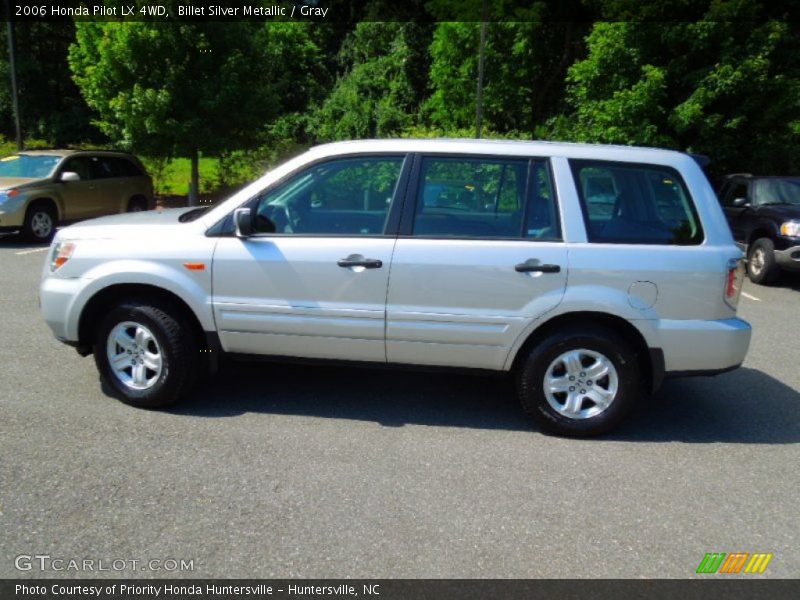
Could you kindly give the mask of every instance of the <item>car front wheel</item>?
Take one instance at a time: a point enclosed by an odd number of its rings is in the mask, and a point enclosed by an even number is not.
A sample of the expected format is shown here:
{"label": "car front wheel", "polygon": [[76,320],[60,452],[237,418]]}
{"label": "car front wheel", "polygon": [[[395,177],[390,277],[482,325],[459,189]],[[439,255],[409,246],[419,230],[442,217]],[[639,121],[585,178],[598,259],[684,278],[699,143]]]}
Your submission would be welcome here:
{"label": "car front wheel", "polygon": [[571,326],[548,336],[533,348],[520,366],[517,376],[518,395],[525,410],[544,432],[565,436],[592,436],[609,431],[625,418],[644,391],[637,356],[626,341],[610,329],[588,324],[584,326]]}
{"label": "car front wheel", "polygon": [[114,396],[131,405],[144,408],[156,408],[176,403],[186,397],[191,391],[200,374],[199,348],[194,330],[178,311],[146,302],[126,302],[112,309],[102,321],[97,331],[94,347],[95,360],[102,379]]}
{"label": "car front wheel", "polygon": [[749,279],[754,283],[764,285],[774,282],[779,276],[780,268],[775,259],[774,250],[775,252],[774,243],[768,238],[760,238],[753,243],[749,249],[748,254],[747,271]]}
{"label": "car front wheel", "polygon": [[49,204],[44,202],[36,202],[28,208],[23,226],[23,234],[26,239],[35,243],[49,243],[55,235],[57,223],[57,217],[55,212]]}
{"label": "car front wheel", "polygon": [[147,201],[143,198],[139,197],[134,197],[128,202],[127,212],[138,212],[147,211],[148,207]]}

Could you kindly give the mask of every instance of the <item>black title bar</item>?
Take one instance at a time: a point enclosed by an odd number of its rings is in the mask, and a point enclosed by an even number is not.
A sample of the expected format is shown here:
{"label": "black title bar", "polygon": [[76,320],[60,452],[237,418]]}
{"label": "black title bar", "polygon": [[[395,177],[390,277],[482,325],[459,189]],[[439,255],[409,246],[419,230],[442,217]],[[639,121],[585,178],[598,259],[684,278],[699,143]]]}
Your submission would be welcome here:
{"label": "black title bar", "polygon": [[291,599],[304,600],[357,598],[379,600],[429,599],[434,600],[500,600],[534,599],[549,600],[590,598],[594,600],[641,599],[721,600],[794,599],[800,597],[800,582],[796,580],[773,580],[716,577],[707,579],[687,580],[446,580],[442,579],[396,580],[377,579],[317,580],[243,580],[222,579],[214,580],[129,580],[116,579],[94,580],[67,579],[33,580],[0,580],[0,599],[67,600],[90,598],[104,600],[137,600],[166,599],[170,600]]}

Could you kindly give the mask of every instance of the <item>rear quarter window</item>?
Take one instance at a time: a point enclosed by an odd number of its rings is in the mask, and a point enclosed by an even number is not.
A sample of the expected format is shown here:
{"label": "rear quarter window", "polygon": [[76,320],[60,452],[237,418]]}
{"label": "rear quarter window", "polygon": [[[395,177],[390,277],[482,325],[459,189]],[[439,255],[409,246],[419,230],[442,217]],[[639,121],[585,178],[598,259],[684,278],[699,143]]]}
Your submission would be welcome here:
{"label": "rear quarter window", "polygon": [[131,161],[125,158],[117,157],[111,158],[116,177],[138,177],[144,175],[140,168]]}
{"label": "rear quarter window", "polygon": [[571,165],[580,198],[589,242],[602,243],[674,245],[697,245],[703,242],[704,236],[694,203],[684,182],[676,170],[664,166],[577,160],[572,160]]}

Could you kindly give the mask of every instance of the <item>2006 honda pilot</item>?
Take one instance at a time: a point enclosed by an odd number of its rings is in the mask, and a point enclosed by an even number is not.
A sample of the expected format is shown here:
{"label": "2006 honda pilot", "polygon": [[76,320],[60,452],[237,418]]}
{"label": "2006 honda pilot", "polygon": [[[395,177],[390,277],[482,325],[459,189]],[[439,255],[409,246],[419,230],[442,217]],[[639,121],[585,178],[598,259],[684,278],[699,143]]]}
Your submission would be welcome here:
{"label": "2006 honda pilot", "polygon": [[514,373],[522,405],[543,430],[566,435],[592,435],[611,429],[667,375],[714,374],[740,366],[750,343],[750,326],[735,316],[744,267],[716,198],[700,167],[686,154],[655,149],[546,143],[454,140],[386,140],[337,143],[318,147],[280,166],[214,209],[177,209],[100,218],[60,230],[45,265],[41,287],[41,312],[57,338],[94,357],[102,377],[122,400],[139,407],[160,407],[185,397],[222,353],[467,368]]}

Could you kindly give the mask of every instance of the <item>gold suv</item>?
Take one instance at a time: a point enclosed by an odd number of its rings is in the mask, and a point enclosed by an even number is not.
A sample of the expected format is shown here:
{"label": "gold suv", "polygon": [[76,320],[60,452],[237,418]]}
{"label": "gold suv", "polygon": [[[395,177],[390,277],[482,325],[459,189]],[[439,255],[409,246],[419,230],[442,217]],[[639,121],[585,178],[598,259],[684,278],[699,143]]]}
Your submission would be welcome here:
{"label": "gold suv", "polygon": [[152,180],[139,160],[130,154],[107,151],[39,150],[20,152],[0,159],[0,232],[21,230],[27,239],[36,242],[50,242],[59,223],[118,213],[148,210],[154,207]]}

